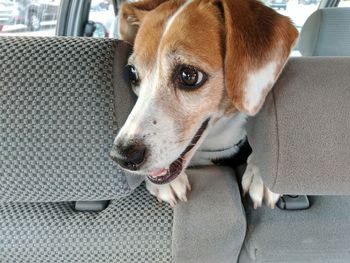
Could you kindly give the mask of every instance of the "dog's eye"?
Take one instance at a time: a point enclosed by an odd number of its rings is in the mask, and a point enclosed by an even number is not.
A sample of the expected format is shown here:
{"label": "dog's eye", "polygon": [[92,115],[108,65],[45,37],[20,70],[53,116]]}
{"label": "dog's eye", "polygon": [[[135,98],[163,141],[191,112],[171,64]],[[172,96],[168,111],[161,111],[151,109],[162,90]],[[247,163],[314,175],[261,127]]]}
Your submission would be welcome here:
{"label": "dog's eye", "polygon": [[132,85],[137,85],[139,81],[139,79],[137,71],[135,67],[136,66],[130,65],[125,66],[127,67],[129,81],[130,81]]}
{"label": "dog's eye", "polygon": [[183,89],[192,89],[200,87],[205,81],[206,79],[206,74],[192,66],[182,66],[178,72],[177,80],[178,84],[179,87]]}

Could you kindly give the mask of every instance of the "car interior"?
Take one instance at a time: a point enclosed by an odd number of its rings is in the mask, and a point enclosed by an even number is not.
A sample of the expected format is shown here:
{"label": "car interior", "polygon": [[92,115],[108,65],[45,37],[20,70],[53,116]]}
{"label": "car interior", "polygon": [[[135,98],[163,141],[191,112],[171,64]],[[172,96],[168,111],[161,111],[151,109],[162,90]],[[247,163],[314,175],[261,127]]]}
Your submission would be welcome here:
{"label": "car interior", "polygon": [[[179,203],[173,208],[165,202],[160,202],[145,189],[144,177],[131,174],[118,167],[108,156],[114,139],[137,100],[124,69],[133,46],[118,39],[118,8],[124,1],[56,0],[51,1],[19,0],[0,0],[0,263],[82,263],[173,262],[177,263],[318,262],[350,262],[350,23],[350,0],[297,1],[296,0],[263,2],[283,14],[290,15],[300,32],[299,39],[289,60],[260,112],[247,121],[247,136],[260,168],[264,183],[274,192],[283,194],[274,209],[264,206],[254,209],[252,203],[242,192],[240,182],[246,163],[191,167],[187,171],[192,188],[187,201]],[[34,22],[33,13],[38,16]]]}

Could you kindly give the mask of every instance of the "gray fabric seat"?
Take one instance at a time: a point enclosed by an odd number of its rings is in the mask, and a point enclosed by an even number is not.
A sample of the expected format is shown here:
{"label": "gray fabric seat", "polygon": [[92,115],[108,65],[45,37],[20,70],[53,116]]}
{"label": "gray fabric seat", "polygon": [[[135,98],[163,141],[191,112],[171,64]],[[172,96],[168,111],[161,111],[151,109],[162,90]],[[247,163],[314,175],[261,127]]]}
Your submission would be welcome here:
{"label": "gray fabric seat", "polygon": [[167,204],[159,205],[149,194],[143,185],[129,196],[118,200],[112,200],[106,209],[100,212],[79,212],[74,210],[72,203],[59,202],[55,203],[20,203],[12,202],[0,203],[0,262],[7,263],[39,263],[70,262],[68,263],[93,262],[99,263],[106,262],[171,262],[172,226],[173,211]]}
{"label": "gray fabric seat", "polygon": [[227,263],[237,262],[238,257],[243,243],[246,231],[246,220],[244,210],[241,201],[240,191],[235,177],[231,169],[221,167],[211,166],[188,170],[188,174],[192,189],[187,203],[181,203],[176,206],[174,210],[173,233],[173,241],[172,250],[174,263],[212,263],[214,262]]}
{"label": "gray fabric seat", "polygon": [[258,115],[250,119],[248,127],[248,137],[255,154],[255,160],[261,171],[264,182],[273,192],[289,194],[340,195],[350,194],[350,141],[348,136],[350,124],[350,105],[349,101],[350,95],[350,57],[300,57],[290,59],[274,88],[267,98],[264,106]]}
{"label": "gray fabric seat", "polygon": [[[116,166],[108,157],[114,138],[134,104],[135,98],[123,75],[123,69],[130,51],[130,46],[114,39],[1,37],[0,44],[0,263],[46,263],[50,262],[71,263],[181,262],[212,262],[213,257],[224,263],[236,261],[243,242],[246,228],[245,217],[240,199],[239,190],[233,171],[228,168],[209,167],[188,171],[192,189],[188,203],[179,205],[174,211],[166,204],[158,204],[141,183],[142,177],[130,176]],[[80,212],[72,208],[75,201],[111,200],[107,208],[99,212]]]}
{"label": "gray fabric seat", "polygon": [[350,56],[350,8],[346,7],[347,8],[329,8],[319,9],[312,14],[307,20],[301,30],[298,45],[298,49],[303,56]]}
{"label": "gray fabric seat", "polygon": [[251,209],[251,205],[247,204],[247,233],[239,262],[285,262],[302,263],[313,262],[317,263],[348,262],[350,257],[350,219],[349,215],[350,203],[350,141],[348,136],[350,121],[350,81],[349,77],[350,57],[301,57],[291,59],[287,65],[258,115],[250,120],[247,130],[249,141],[255,154],[254,158],[260,169],[265,184],[274,192],[295,195],[302,194],[311,195],[311,208],[301,211],[282,211],[277,208],[273,210],[264,207],[255,211]]}
{"label": "gray fabric seat", "polygon": [[117,200],[112,200],[106,209],[100,212],[80,212],[73,209],[73,203],[69,202],[34,203],[12,202],[0,202],[0,263],[56,263],[90,263],[164,262],[187,263],[236,262],[246,233],[246,220],[240,198],[239,189],[231,168],[213,167],[188,170],[189,179],[192,187],[188,203],[183,203],[177,206],[174,211],[165,203],[160,204],[148,192],[142,184],[131,195]]}
{"label": "gray fabric seat", "polygon": [[[247,222],[247,234],[241,253],[239,262],[317,263],[348,262],[350,257],[350,219],[348,215],[350,207],[350,196],[334,196],[333,195],[350,195],[349,142],[348,136],[350,115],[349,103],[350,93],[349,78],[350,58],[324,58],[299,58],[291,59],[268,98],[261,112],[248,124],[248,136],[264,179],[264,183],[275,192],[286,194],[314,194],[309,197],[311,206],[309,209],[300,211],[285,211],[278,209],[273,210],[263,207],[257,210],[251,209],[251,205],[246,204]],[[327,8],[318,10],[309,17],[301,31],[298,47],[303,56],[350,56],[350,8]]]}
{"label": "gray fabric seat", "polygon": [[293,211],[284,211],[277,208],[273,210],[266,207],[254,210],[251,204],[247,204],[246,208],[247,216],[247,231],[246,240],[242,249],[239,263],[254,262],[297,263],[342,263],[349,262],[350,256],[350,220],[349,216],[350,204],[350,196],[310,196],[311,207],[307,210]]}
{"label": "gray fabric seat", "polygon": [[125,64],[130,47],[122,42],[113,40],[98,40],[86,38],[40,38],[18,37],[0,37],[0,153],[0,201],[16,201],[35,202],[93,200],[107,200],[127,195],[138,185],[130,182],[125,173],[110,160],[109,153],[114,138],[133,105],[134,98],[128,87],[119,76]]}

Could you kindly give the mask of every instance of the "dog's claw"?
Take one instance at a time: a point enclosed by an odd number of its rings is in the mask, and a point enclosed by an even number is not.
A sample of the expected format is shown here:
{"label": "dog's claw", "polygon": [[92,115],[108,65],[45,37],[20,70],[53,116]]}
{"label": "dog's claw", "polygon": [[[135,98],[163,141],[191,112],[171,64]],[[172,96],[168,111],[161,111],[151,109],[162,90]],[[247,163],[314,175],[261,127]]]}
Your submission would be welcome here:
{"label": "dog's claw", "polygon": [[262,203],[262,202],[257,201],[253,201],[253,208],[256,209],[260,207],[261,207]]}
{"label": "dog's claw", "polygon": [[172,208],[174,208],[176,206],[177,202],[175,198],[171,198],[173,199],[169,200],[169,203]]}
{"label": "dog's claw", "polygon": [[275,206],[280,196],[280,195],[272,192],[265,186],[261,177],[260,174],[259,168],[251,162],[251,155],[248,159],[248,164],[246,170],[243,175],[242,179],[242,183],[243,197],[248,193],[253,203],[253,208],[256,209],[262,206],[263,199],[268,207],[273,209]]}
{"label": "dog's claw", "polygon": [[168,184],[160,185],[155,184],[146,179],[146,187],[152,195],[156,196],[158,201],[160,202],[164,201],[170,204],[171,207],[175,207],[176,203],[177,205],[178,200],[180,201],[187,202],[187,194],[191,189],[187,176],[185,173],[181,173],[178,177]]}
{"label": "dog's claw", "polygon": [[170,205],[173,209],[176,205],[178,203],[174,200],[170,202]]}
{"label": "dog's claw", "polygon": [[280,194],[276,194],[272,192],[266,187],[264,187],[264,201],[267,206],[272,209],[274,209],[280,197]]}
{"label": "dog's claw", "polygon": [[[187,182],[186,187],[188,192],[192,191],[192,188],[189,182],[188,183],[188,179]],[[186,200],[187,202],[187,199]]]}
{"label": "dog's claw", "polygon": [[184,195],[178,199],[181,201],[185,202],[189,201],[187,199],[187,197],[188,196]]}
{"label": "dog's claw", "polygon": [[269,204],[266,205],[271,209],[274,209],[275,208],[275,204],[273,203],[271,203]]}

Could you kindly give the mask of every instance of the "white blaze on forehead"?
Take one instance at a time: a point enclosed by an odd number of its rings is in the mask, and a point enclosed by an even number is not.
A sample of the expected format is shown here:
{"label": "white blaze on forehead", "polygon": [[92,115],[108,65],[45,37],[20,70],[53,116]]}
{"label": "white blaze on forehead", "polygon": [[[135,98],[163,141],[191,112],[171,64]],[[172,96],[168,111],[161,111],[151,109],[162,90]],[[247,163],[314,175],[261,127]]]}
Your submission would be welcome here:
{"label": "white blaze on forehead", "polygon": [[191,0],[186,0],[184,4],[180,6],[178,10],[169,18],[166,24],[165,29],[163,33],[163,37],[170,28],[174,22],[177,17],[178,17],[180,13],[184,11],[188,5],[193,1]]}
{"label": "white blaze on forehead", "polygon": [[255,114],[256,109],[261,105],[265,95],[266,89],[274,83],[276,77],[276,73],[277,63],[273,61],[267,64],[263,67],[257,71],[253,72],[248,75],[244,97],[244,106],[249,112],[249,114]]}

